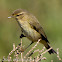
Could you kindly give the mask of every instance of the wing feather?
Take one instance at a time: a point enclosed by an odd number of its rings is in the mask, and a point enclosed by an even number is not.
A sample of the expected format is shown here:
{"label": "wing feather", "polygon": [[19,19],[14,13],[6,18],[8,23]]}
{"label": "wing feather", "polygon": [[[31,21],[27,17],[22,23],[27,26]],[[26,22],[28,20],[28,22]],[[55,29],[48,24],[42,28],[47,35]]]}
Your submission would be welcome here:
{"label": "wing feather", "polygon": [[36,20],[35,16],[31,16],[34,18],[31,18],[31,21],[30,19],[29,23],[33,29],[34,29],[38,32],[39,32],[42,37],[42,39],[49,43],[48,39],[47,41],[47,36],[46,36],[44,31],[37,19]]}

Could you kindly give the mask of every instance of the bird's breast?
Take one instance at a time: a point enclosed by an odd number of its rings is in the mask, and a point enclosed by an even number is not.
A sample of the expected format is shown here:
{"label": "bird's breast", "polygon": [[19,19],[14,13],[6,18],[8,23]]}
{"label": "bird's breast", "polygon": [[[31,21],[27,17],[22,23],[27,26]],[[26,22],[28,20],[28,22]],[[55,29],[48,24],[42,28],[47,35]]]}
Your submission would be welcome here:
{"label": "bird's breast", "polygon": [[30,24],[26,21],[22,22],[20,20],[19,24],[20,22],[23,33],[26,37],[32,41],[37,41],[41,36],[36,30],[32,28]]}

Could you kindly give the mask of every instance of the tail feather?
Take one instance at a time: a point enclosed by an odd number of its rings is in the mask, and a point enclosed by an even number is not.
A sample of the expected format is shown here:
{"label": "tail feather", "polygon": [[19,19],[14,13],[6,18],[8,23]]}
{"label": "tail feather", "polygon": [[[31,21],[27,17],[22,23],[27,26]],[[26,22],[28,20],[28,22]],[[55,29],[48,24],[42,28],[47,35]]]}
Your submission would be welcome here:
{"label": "tail feather", "polygon": [[[51,48],[48,43],[48,42],[41,40],[43,41],[40,41],[46,48],[47,49]],[[48,51],[49,53],[50,54],[54,54],[54,53],[58,54],[52,49]]]}
{"label": "tail feather", "polygon": [[[51,54],[53,53],[54,55],[54,53],[58,54],[52,49],[48,51],[50,55]],[[48,49],[50,48],[50,47],[47,43],[47,46],[45,46],[47,50]]]}

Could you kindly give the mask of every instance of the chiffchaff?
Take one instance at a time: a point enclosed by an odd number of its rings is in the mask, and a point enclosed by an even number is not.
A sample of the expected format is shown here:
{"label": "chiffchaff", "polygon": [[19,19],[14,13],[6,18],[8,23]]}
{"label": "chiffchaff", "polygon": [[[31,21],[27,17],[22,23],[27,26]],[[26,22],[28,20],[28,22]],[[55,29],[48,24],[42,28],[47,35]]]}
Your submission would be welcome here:
{"label": "chiffchaff", "polygon": [[[19,25],[22,31],[20,38],[25,37],[26,37],[33,42],[29,45],[31,45],[33,43],[38,41],[38,39],[41,39],[40,43],[42,43],[46,48],[47,49],[51,48],[50,47],[49,42],[46,35],[45,34],[42,27],[41,26],[39,22],[34,15],[33,15],[27,11],[23,9],[18,9],[14,11],[10,17],[7,18],[15,18]],[[49,51],[48,50],[49,54],[53,53],[57,53],[52,49]]]}

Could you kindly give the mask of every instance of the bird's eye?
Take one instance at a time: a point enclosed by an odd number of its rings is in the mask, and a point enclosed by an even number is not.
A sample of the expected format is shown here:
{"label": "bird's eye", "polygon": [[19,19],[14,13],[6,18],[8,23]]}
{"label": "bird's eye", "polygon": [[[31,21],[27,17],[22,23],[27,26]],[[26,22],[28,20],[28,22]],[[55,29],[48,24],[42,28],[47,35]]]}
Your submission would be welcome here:
{"label": "bird's eye", "polygon": [[15,15],[17,16],[24,15],[22,14],[18,14],[20,15]]}
{"label": "bird's eye", "polygon": [[19,16],[18,14],[17,16]]}

